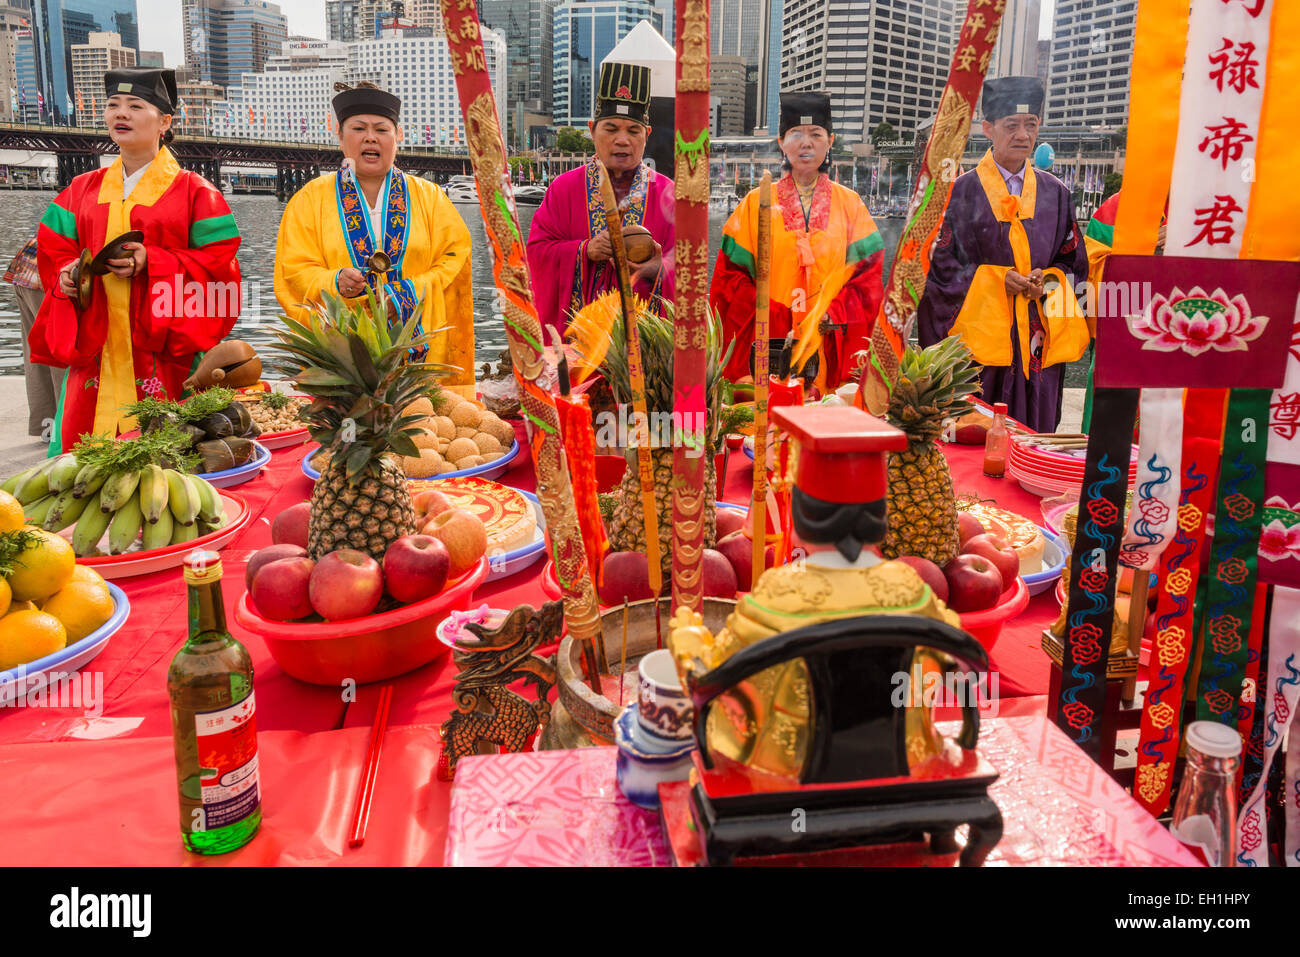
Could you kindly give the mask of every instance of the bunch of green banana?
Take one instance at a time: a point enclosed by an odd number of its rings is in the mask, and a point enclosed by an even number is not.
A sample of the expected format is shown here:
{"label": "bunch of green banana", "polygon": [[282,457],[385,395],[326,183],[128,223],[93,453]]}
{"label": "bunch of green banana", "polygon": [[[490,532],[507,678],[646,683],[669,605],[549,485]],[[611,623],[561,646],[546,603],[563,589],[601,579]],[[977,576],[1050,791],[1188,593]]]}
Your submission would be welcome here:
{"label": "bunch of green banana", "polygon": [[137,472],[112,474],[86,499],[73,534],[74,552],[83,557],[99,555],[102,536],[107,532],[109,554],[125,553],[140,540],[144,551],[193,540],[226,525],[226,520],[217,491],[203,479],[150,464]]}
{"label": "bunch of green banana", "polygon": [[[73,454],[67,453],[44,461],[9,478],[0,484],[0,488],[13,495],[23,507],[25,516],[32,525],[43,525],[51,513],[56,500],[66,493],[69,499],[79,470],[78,462]],[[76,518],[75,513],[69,521]]]}

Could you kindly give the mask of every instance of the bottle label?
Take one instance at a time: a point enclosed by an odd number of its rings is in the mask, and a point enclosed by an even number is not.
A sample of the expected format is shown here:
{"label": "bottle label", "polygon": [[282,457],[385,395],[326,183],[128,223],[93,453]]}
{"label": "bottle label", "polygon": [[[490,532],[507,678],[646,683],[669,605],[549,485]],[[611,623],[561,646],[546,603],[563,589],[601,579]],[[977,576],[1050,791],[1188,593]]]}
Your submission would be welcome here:
{"label": "bottle label", "polygon": [[250,693],[247,697],[235,704],[219,710],[195,713],[204,830],[211,830],[235,824],[252,814],[259,807],[260,799],[256,738],[254,694]]}

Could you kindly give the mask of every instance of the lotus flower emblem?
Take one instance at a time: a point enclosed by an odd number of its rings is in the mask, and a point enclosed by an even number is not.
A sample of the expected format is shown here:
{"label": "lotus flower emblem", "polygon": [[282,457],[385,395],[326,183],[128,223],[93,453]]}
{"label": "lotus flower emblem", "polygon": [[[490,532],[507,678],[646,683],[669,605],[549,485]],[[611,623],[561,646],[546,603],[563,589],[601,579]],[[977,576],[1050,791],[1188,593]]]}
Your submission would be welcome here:
{"label": "lotus flower emblem", "polygon": [[1269,317],[1252,315],[1244,295],[1229,296],[1220,288],[1209,294],[1197,286],[1186,294],[1176,287],[1169,296],[1156,294],[1141,314],[1131,314],[1125,317],[1129,331],[1143,342],[1142,349],[1166,352],[1182,351],[1192,356],[1200,356],[1211,350],[1222,352],[1247,351],[1249,343],[1259,338],[1267,326]]}

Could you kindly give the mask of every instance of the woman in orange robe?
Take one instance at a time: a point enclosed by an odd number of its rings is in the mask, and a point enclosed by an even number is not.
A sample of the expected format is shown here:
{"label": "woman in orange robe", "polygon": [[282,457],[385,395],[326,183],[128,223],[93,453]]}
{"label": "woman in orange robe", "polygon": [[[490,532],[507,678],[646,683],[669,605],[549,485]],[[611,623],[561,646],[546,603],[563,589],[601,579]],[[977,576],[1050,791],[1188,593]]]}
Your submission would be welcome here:
{"label": "woman in orange robe", "polygon": [[[799,341],[816,344],[820,362],[816,383],[824,394],[853,376],[855,352],[865,349],[882,296],[883,242],[862,199],[850,189],[830,181],[828,156],[833,140],[828,93],[781,94],[780,144],[787,173],[775,184],[773,199],[769,329],[771,338],[783,338],[793,329]],[[736,343],[724,373],[734,381],[749,374],[749,360],[754,334],[758,189],[747,195],[726,223],[710,290],[711,306],[722,317],[724,338]]]}

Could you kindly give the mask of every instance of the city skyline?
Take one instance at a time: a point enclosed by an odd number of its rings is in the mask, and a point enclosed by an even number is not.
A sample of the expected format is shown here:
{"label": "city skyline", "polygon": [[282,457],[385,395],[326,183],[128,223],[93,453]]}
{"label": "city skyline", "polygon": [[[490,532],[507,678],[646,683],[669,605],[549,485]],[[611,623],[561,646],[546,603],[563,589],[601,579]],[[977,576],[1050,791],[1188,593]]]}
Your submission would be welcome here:
{"label": "city skyline", "polygon": [[[178,67],[184,64],[184,48],[181,21],[181,3],[175,2],[150,7],[150,16],[141,20],[139,27],[141,49],[163,51],[167,67]],[[287,18],[290,35],[302,35],[320,39],[326,39],[326,0],[275,0]],[[1039,39],[1050,39],[1052,18],[1056,0],[1041,0]]]}

